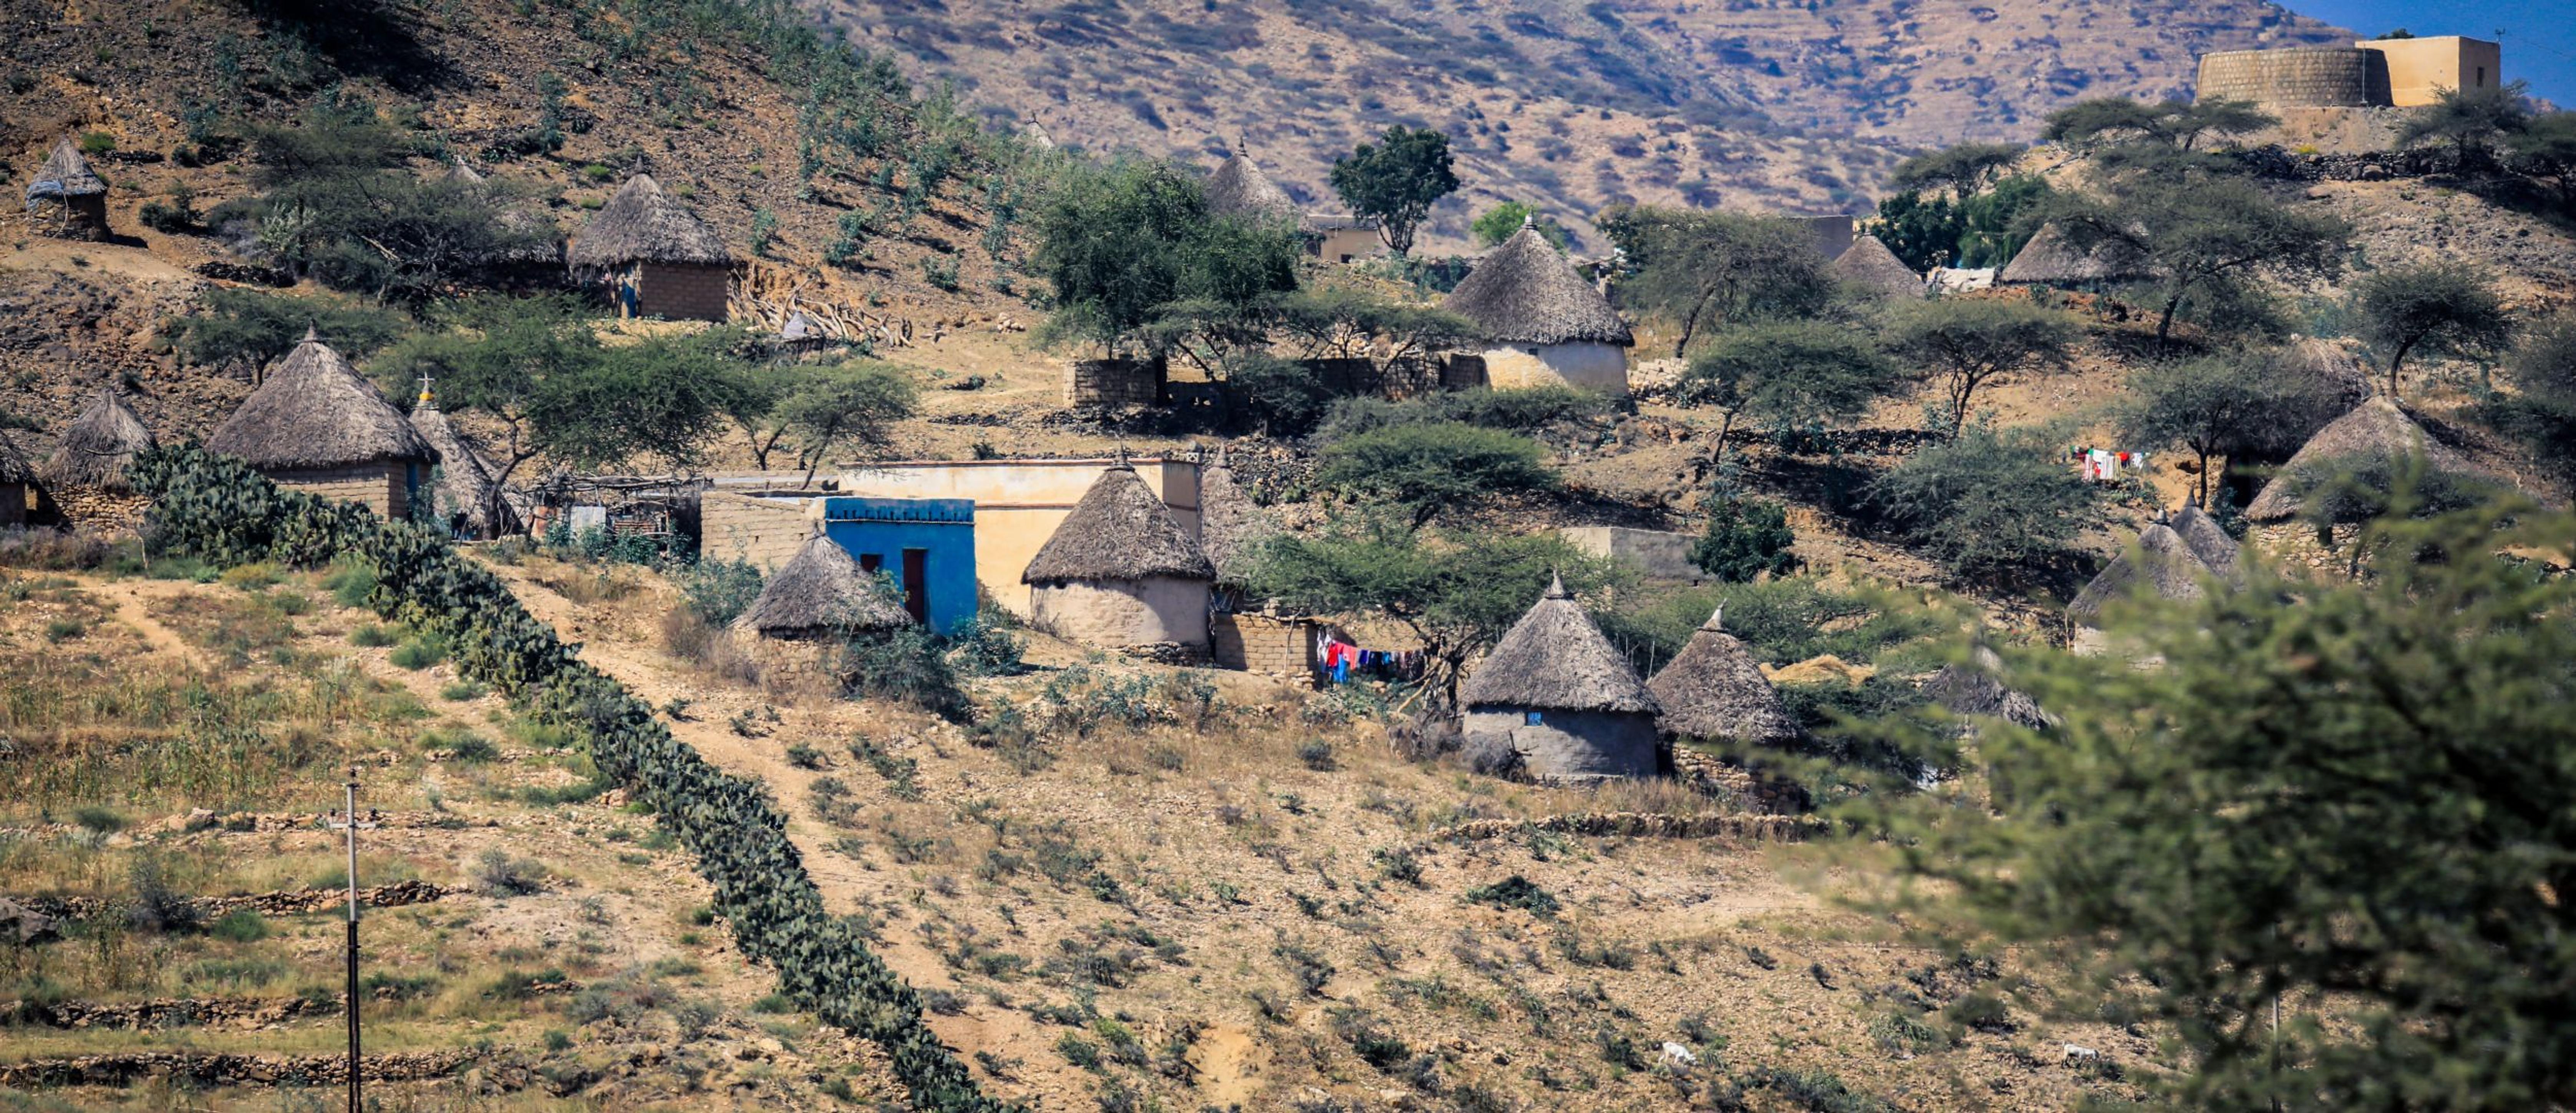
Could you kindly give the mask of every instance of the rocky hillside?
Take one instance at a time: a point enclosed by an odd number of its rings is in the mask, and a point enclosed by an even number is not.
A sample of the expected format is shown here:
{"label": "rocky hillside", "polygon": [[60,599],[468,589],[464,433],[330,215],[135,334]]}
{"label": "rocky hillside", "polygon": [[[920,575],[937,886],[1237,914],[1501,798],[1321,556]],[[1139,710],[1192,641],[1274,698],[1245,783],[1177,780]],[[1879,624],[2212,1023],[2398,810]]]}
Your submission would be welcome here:
{"label": "rocky hillside", "polygon": [[855,40],[906,53],[924,72],[957,81],[973,100],[1043,129],[1054,141],[1215,161],[1239,136],[1300,201],[1329,205],[1329,162],[1392,122],[1441,128],[1453,137],[1467,189],[1437,212],[1433,250],[1461,247],[1473,213],[1505,197],[1539,201],[1576,224],[1608,201],[1680,202],[1752,209],[1846,210],[1865,205],[1888,167],[1909,148],[1968,139],[2029,139],[2046,113],[2080,97],[2186,93],[2200,52],[2332,42],[2352,35],[2260,0],[2103,2],[1853,0],[1839,3],[1520,0],[1510,3],[1397,3],[1390,0],[1155,0],[1029,4],[997,0],[807,0]]}

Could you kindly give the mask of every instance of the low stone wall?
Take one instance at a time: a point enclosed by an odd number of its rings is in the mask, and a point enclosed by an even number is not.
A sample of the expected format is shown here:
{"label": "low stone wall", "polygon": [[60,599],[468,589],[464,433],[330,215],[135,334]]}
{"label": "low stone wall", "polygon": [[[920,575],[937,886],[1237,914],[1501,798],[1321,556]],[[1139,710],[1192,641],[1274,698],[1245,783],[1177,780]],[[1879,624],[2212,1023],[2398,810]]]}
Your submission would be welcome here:
{"label": "low stone wall", "polygon": [[1122,407],[1158,405],[1168,400],[1167,366],[1157,360],[1074,360],[1067,369],[1066,401],[1071,406]]}
{"label": "low stone wall", "polygon": [[[112,535],[133,533],[139,530],[151,502],[143,496],[80,488],[62,488],[48,491],[58,514],[69,525],[89,532]],[[5,502],[6,496],[0,494],[0,502]],[[0,515],[5,515],[5,508],[0,508]]]}
{"label": "low stone wall", "polygon": [[1574,813],[1532,821],[1486,820],[1468,822],[1441,832],[1433,842],[1465,842],[1517,836],[1535,832],[1596,837],[1640,837],[1701,839],[1730,837],[1764,841],[1798,841],[1822,826],[1802,817],[1771,815],[1684,816],[1661,813]]}
{"label": "low stone wall", "polygon": [[837,693],[848,679],[843,670],[843,646],[832,641],[772,638],[733,629],[727,633],[733,652],[754,670],[762,687],[777,693],[821,692]]}
{"label": "low stone wall", "polygon": [[[206,1087],[294,1085],[307,1086],[339,1086],[347,1082],[347,1059],[336,1055],[283,1058],[240,1054],[187,1052],[125,1052],[96,1055],[32,1059],[0,1065],[0,1087],[127,1086],[146,1078],[168,1078]],[[474,1050],[363,1055],[362,1078],[370,1082],[415,1081],[449,1077],[492,1059],[488,1053]],[[515,1089],[504,1078],[486,1077],[486,1085],[499,1089]]]}
{"label": "low stone wall", "polygon": [[1210,657],[1216,667],[1313,683],[1313,644],[1318,627],[1307,619],[1258,614],[1219,613],[1210,617]]}

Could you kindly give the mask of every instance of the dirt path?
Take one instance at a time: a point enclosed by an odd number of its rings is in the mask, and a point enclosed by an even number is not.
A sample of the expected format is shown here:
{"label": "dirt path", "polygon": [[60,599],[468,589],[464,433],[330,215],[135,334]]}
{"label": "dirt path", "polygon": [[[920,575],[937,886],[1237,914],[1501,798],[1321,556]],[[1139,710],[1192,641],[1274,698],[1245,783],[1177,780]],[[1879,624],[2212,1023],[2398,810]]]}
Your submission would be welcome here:
{"label": "dirt path", "polygon": [[148,604],[181,597],[195,585],[175,581],[126,580],[90,580],[83,584],[83,590],[110,604],[118,622],[134,631],[154,654],[174,658],[194,669],[207,670],[213,666],[206,656],[150,613]]}

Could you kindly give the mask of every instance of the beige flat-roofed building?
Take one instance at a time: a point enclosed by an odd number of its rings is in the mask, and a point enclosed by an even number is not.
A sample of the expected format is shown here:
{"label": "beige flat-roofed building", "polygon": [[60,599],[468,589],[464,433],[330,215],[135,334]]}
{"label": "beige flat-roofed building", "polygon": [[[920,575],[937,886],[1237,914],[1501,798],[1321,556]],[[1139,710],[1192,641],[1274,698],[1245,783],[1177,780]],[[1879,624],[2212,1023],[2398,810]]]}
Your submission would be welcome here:
{"label": "beige flat-roofed building", "polygon": [[2398,39],[2361,40],[2356,47],[2379,52],[2386,60],[2389,102],[2393,107],[2417,107],[2435,103],[2442,89],[2472,90],[2503,85],[2499,43],[2458,36],[2439,36]]}
{"label": "beige flat-roofed building", "polygon": [[[977,581],[995,600],[1025,618],[1031,614],[1031,585],[1022,582],[1022,573],[1087,492],[1118,461],[1102,459],[910,461],[852,465],[839,476],[837,494],[848,496],[969,499],[975,503],[974,533]],[[1194,542],[1200,536],[1200,466],[1196,461],[1147,458],[1130,461],[1135,472]]]}

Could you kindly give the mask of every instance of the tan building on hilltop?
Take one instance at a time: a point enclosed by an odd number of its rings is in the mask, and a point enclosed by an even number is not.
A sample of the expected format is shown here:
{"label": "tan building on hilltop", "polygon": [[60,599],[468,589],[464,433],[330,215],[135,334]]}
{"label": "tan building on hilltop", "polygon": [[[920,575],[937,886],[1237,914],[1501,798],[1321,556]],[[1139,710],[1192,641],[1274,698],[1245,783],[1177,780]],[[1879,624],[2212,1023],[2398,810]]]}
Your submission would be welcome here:
{"label": "tan building on hilltop", "polygon": [[2418,38],[2365,40],[2355,43],[2358,49],[2375,51],[2384,58],[2387,104],[2396,107],[2418,107],[2435,103],[2443,90],[2473,90],[2502,86],[2501,47],[2498,43],[2457,36],[2438,36]]}
{"label": "tan building on hilltop", "polygon": [[310,332],[268,375],[265,381],[206,441],[208,451],[240,458],[283,487],[303,490],[330,500],[358,503],[391,520],[408,518],[411,501],[440,457],[397,408],[340,356]]}
{"label": "tan building on hilltop", "polygon": [[2195,92],[2200,99],[2248,100],[2268,109],[2407,108],[2434,104],[2444,89],[2475,90],[2504,84],[2498,43],[2456,36],[2363,40],[2350,47],[2309,47],[2264,51],[2229,51],[2203,55],[2199,61]]}

